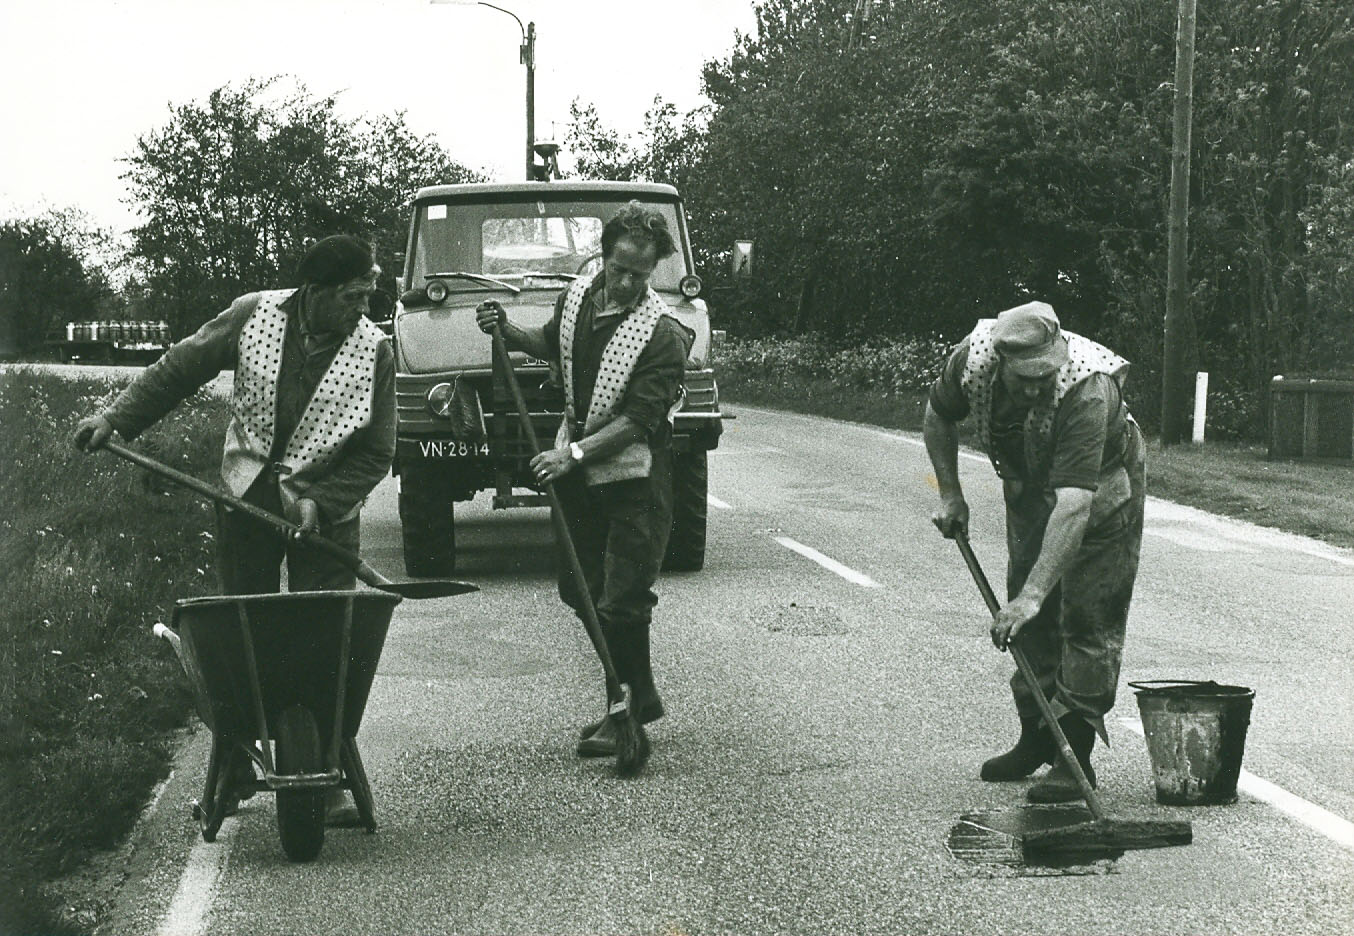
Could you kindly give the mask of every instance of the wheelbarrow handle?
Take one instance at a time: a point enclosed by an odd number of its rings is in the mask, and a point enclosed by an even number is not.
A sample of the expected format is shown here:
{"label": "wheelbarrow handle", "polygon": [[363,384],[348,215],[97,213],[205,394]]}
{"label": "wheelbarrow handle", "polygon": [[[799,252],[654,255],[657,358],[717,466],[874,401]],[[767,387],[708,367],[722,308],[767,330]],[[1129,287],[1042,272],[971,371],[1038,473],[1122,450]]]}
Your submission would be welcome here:
{"label": "wheelbarrow handle", "polygon": [[316,533],[302,531],[300,527],[269,511],[228,494],[197,478],[173,468],[112,440],[104,442],[103,448],[154,473],[197,492],[211,500],[248,515],[272,526],[290,538],[297,539],[339,561],[352,570],[361,581],[376,588],[381,588],[395,584],[368,565],[361,557]]}
{"label": "wheelbarrow handle", "polygon": [[[1062,759],[1073,775],[1091,813],[1096,820],[1104,822],[1106,815],[1097,793],[1091,786],[1067,739],[1065,734],[1040,686],[1036,675],[1024,652],[1013,639],[1008,644],[1008,648],[1022,676],[1025,680],[1056,743]],[[995,619],[1001,608],[994,592],[973,551],[963,530],[956,530],[954,538],[974,580],[981,592],[991,614]]]}

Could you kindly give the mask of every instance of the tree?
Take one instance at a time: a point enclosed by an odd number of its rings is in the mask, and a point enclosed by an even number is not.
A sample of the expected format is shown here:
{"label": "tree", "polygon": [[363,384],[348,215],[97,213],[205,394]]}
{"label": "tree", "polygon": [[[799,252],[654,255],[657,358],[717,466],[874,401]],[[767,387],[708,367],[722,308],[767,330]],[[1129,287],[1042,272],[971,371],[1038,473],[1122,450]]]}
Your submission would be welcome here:
{"label": "tree", "polygon": [[147,222],[134,229],[132,253],[138,260],[153,304],[177,337],[189,333],[243,291],[290,284],[295,266],[310,241],[335,233],[353,233],[371,239],[387,274],[395,269],[394,255],[403,249],[407,206],[418,186],[468,181],[474,174],[452,160],[435,141],[412,134],[402,112],[370,119],[344,120],[337,114],[335,97],[313,98],[299,82],[287,87],[279,77],[218,88],[203,101],[172,107],[170,122],[139,137],[124,177]]}
{"label": "tree", "polygon": [[39,347],[68,321],[94,319],[110,294],[107,281],[99,271],[86,269],[79,248],[55,231],[51,218],[39,217],[0,222],[0,352],[25,352]]}

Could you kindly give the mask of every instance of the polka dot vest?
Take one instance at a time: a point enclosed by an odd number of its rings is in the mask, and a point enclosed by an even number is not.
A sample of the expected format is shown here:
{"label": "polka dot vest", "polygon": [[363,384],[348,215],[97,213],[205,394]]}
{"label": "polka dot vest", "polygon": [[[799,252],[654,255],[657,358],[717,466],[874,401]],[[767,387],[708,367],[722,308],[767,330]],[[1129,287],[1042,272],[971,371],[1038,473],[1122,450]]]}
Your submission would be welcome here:
{"label": "polka dot vest", "polygon": [[[281,464],[291,471],[284,472],[280,483],[284,504],[289,505],[330,465],[353,433],[371,422],[376,354],[385,334],[364,318],[350,336],[343,342],[307,405],[291,438],[287,442]],[[233,493],[241,496],[264,468],[273,445],[278,380],[288,317],[280,306],[295,290],[275,290],[258,293],[258,305],[240,332],[231,421],[227,434],[222,474]]]}
{"label": "polka dot vest", "polygon": [[[1050,441],[1058,405],[1071,389],[1093,374],[1100,373],[1114,377],[1122,386],[1130,363],[1104,346],[1074,333],[1062,330],[1068,342],[1069,359],[1057,373],[1053,394],[1048,401],[1031,409],[1024,424],[1024,443],[1026,464],[1033,478],[1046,477],[1051,461]],[[978,436],[990,457],[993,450],[991,435],[991,416],[993,393],[1000,359],[990,334],[996,319],[986,319],[979,322],[969,337],[969,352],[960,383],[977,422]]]}
{"label": "polka dot vest", "polygon": [[[603,351],[583,432],[584,436],[593,434],[613,419],[615,408],[623,396],[640,354],[650,341],[661,316],[668,313],[668,306],[654,290],[649,289],[642,303],[623,320]],[[576,324],[586,290],[596,280],[596,275],[588,280],[577,280],[568,288],[562,307],[559,337],[566,399],[565,417],[556,441],[558,445],[566,445],[572,438],[572,425],[577,420],[573,392],[572,358]],[[647,444],[641,441],[631,444],[615,456],[604,461],[584,465],[585,476],[590,484],[599,484],[622,479],[648,476],[651,466],[651,454]]]}

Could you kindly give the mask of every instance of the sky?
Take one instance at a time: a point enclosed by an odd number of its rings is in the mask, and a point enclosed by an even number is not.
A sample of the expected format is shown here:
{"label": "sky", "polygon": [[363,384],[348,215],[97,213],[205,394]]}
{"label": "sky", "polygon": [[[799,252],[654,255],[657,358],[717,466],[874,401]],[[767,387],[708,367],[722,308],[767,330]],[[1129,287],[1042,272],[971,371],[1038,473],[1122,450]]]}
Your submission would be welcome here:
{"label": "sky", "polygon": [[[203,100],[212,89],[257,77],[294,76],[316,97],[337,93],[340,113],[347,118],[401,109],[415,134],[434,134],[455,159],[496,179],[517,180],[524,175],[526,70],[517,57],[523,31],[510,15],[481,5],[402,0],[0,0],[0,217],[28,216],[49,209],[80,208],[96,225],[123,232],[137,222],[120,177],[138,136],[169,122],[171,106]],[[603,123],[625,133],[637,132],[656,94],[685,111],[701,104],[700,71],[706,60],[727,58],[739,33],[755,30],[754,0],[501,0],[496,4],[536,27],[536,139],[563,139],[571,100],[595,104]]]}

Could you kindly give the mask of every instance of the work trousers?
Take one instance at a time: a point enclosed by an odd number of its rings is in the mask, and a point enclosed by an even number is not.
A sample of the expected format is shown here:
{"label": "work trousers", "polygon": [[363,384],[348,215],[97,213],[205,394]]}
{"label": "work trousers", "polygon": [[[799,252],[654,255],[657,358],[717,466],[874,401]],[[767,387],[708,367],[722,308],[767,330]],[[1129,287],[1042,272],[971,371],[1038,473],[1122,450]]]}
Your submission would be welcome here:
{"label": "work trousers", "polygon": [[[276,527],[217,503],[217,558],[218,576],[223,594],[262,594],[279,592],[281,582],[281,562],[286,558],[289,591],[352,590],[357,584],[353,570],[326,554],[299,542],[288,540]],[[275,475],[265,470],[240,499],[280,516],[284,513]],[[360,537],[360,516],[337,523],[321,525],[319,534],[353,552],[358,552]]]}
{"label": "work trousers", "polygon": [[[672,521],[671,456],[665,449],[655,452],[650,476],[588,487],[577,468],[554,483],[597,615],[621,680],[632,684],[646,678],[649,664],[647,635],[657,597],[654,588],[665,552]],[[582,617],[581,598],[574,575],[561,546],[559,561],[559,592],[563,601]]]}
{"label": "work trousers", "polygon": [[[1145,466],[1143,442],[1136,426],[1130,423],[1130,441],[1124,456],[1130,494],[1128,501],[1087,529],[1079,550],[1057,586],[1048,595],[1038,615],[1024,627],[1017,638],[1056,717],[1072,711],[1082,716],[1105,738],[1104,715],[1114,706],[1127,621],[1139,560],[1145,506]],[[1007,584],[1008,601],[1018,595],[1039,555],[1050,507],[1042,491],[1028,491],[1007,503],[1007,533],[1009,557]],[[1039,705],[1018,670],[1010,681],[1019,717],[1039,720]]]}

